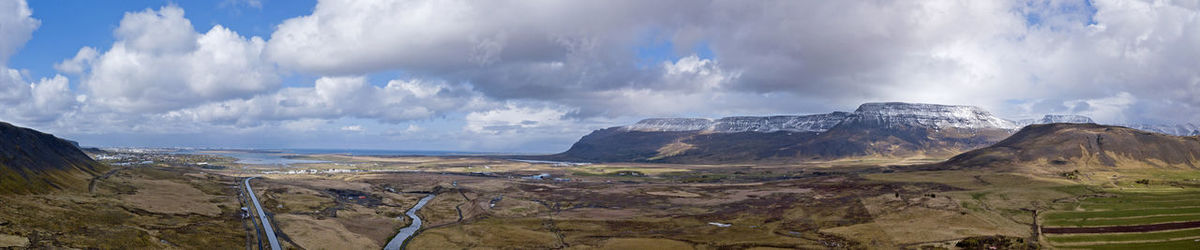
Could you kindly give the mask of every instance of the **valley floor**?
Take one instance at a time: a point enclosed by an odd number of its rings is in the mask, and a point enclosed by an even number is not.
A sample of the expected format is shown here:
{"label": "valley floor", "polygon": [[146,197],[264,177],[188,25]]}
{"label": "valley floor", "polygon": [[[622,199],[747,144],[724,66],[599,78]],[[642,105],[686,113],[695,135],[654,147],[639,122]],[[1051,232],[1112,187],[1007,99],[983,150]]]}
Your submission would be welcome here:
{"label": "valley floor", "polygon": [[1158,172],[1126,173],[1115,178],[1096,174],[1047,176],[979,170],[918,171],[877,162],[858,164],[822,163],[790,165],[561,164],[523,162],[481,157],[359,157],[323,155],[308,157],[330,162],[294,165],[289,167],[242,165],[231,161],[177,162],[123,166],[95,180],[92,192],[0,197],[0,246],[131,248],[262,248],[265,242],[240,185],[244,177],[259,176],[251,182],[285,249],[379,249],[411,221],[403,214],[429,193],[438,195],[417,213],[425,224],[405,245],[414,249],[485,248],[652,249],[891,248],[951,248],[973,244],[1000,244],[1008,248],[1040,247],[1063,248],[1195,248],[1199,228],[1080,234],[1073,229],[1200,221],[1200,189],[1191,189],[1188,174]]}

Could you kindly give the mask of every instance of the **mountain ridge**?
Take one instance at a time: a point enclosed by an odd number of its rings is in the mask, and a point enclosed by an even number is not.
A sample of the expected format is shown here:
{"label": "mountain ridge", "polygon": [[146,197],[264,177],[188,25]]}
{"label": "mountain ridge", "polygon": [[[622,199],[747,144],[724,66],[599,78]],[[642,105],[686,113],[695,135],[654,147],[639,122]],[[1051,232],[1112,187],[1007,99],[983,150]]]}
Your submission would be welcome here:
{"label": "mountain ridge", "polygon": [[[1010,120],[998,117],[981,108],[972,106],[893,102],[863,103],[853,112],[836,112],[809,115],[735,116],[716,119],[698,118],[652,118],[642,120],[634,124],[597,130],[583,137],[564,152],[546,157],[552,159],[582,161],[626,161],[691,163],[768,161],[797,161],[871,156],[890,157],[907,157],[920,156],[949,157],[998,142],[1029,125],[1056,123],[1096,123],[1089,116],[1048,114],[1039,119]],[[1180,133],[1193,127],[1180,126],[1141,126],[1153,132],[1176,135],[1200,135],[1199,127],[1191,133]]]}
{"label": "mountain ridge", "polygon": [[993,145],[963,153],[937,165],[946,168],[1001,168],[1026,172],[1043,173],[1063,172],[1084,169],[1151,168],[1188,169],[1200,169],[1200,136],[1178,136],[1144,131],[1126,127],[1108,125],[1055,123],[1030,125],[1009,137]]}
{"label": "mountain ridge", "polygon": [[36,130],[20,127],[0,121],[0,194],[32,194],[45,193],[57,190],[72,190],[81,191],[86,190],[87,179],[106,171],[107,167],[94,161],[71,142]]}
{"label": "mountain ridge", "polygon": [[971,106],[889,102],[863,104],[852,113],[842,112],[802,116],[730,117],[713,120],[692,118],[672,119],[656,118],[643,120],[631,125],[601,129],[583,137],[565,152],[548,157],[557,159],[591,161],[638,161],[683,163],[700,162],[791,161],[809,159],[827,159],[873,155],[892,156],[910,156],[928,154],[946,156],[985,145],[998,140],[1010,133],[1016,125],[980,108]]}

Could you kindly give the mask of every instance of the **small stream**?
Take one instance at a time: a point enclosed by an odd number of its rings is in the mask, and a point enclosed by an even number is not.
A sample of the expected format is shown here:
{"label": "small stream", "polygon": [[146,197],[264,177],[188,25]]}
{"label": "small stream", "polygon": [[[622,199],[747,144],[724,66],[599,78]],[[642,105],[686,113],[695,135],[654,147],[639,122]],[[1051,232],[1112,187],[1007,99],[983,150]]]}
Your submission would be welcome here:
{"label": "small stream", "polygon": [[436,196],[431,194],[419,200],[415,206],[406,212],[407,216],[412,219],[411,225],[401,229],[397,234],[384,248],[386,250],[400,250],[406,239],[412,236],[422,225],[422,219],[416,215],[416,212],[424,206],[428,202]]}

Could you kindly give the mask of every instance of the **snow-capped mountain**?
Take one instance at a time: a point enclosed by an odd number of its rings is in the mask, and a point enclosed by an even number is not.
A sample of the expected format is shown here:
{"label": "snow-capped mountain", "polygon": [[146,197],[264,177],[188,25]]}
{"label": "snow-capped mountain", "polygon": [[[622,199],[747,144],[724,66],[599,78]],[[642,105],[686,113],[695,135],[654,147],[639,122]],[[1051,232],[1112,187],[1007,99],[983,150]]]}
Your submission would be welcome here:
{"label": "snow-capped mountain", "polygon": [[[1027,119],[1016,122],[998,117],[978,107],[970,106],[888,102],[862,104],[853,112],[834,112],[825,114],[766,116],[739,116],[716,119],[694,118],[660,118],[646,119],[631,125],[596,130],[580,139],[565,152],[546,157],[551,160],[586,161],[641,161],[695,163],[754,161],[794,161],[868,156],[883,157],[946,157],[987,146],[1005,139],[1026,125],[1053,123],[1095,123],[1090,117],[1075,115],[1046,115],[1040,119]],[[1136,125],[1123,125],[1142,130],[1174,135],[1200,135],[1200,126],[1191,124],[1175,125]]]}
{"label": "snow-capped mountain", "polygon": [[[1179,136],[1191,136],[1200,135],[1200,125],[1186,123],[1184,124],[1167,125],[1163,124],[1107,124],[1127,127],[1140,130],[1165,134]],[[1029,119],[1021,120],[1016,123],[1021,126],[1036,124],[1063,123],[1096,123],[1090,117],[1079,115],[1047,115],[1040,119]]]}
{"label": "snow-capped mountain", "polygon": [[914,126],[934,128],[961,128],[980,129],[984,128],[1015,129],[1018,125],[1010,121],[994,116],[990,112],[974,106],[967,106],[889,102],[890,103],[863,103],[854,113],[840,112],[823,114],[788,116],[769,116],[765,117],[745,116],[728,117],[715,120],[700,118],[653,118],[643,120],[623,128],[630,131],[702,131],[719,133],[762,132],[766,133],[779,131],[800,132],[824,132],[838,124],[848,120],[886,126]]}
{"label": "snow-capped mountain", "polygon": [[647,132],[660,131],[691,131],[708,130],[713,127],[714,121],[710,119],[702,118],[650,118],[648,119],[644,119],[632,125],[624,126],[624,129],[632,131],[643,131]]}
{"label": "snow-capped mountain", "polygon": [[802,132],[820,132],[825,131],[847,118],[851,114],[844,112],[835,112],[826,114],[803,115],[793,116],[769,116],[765,117],[745,116],[728,117],[715,120],[699,118],[657,118],[645,119],[632,125],[621,127],[626,130],[648,132],[655,131],[701,131],[721,133],[756,132],[762,132],[766,133],[779,131]]}
{"label": "snow-capped mountain", "polygon": [[985,129],[1014,129],[1020,127],[1011,121],[994,116],[989,112],[980,108],[972,106],[929,104],[890,102],[886,103],[864,103],[854,113],[849,121],[881,125],[886,127],[899,126],[906,126],[925,127],[939,129],[948,128]]}
{"label": "snow-capped mountain", "polygon": [[1039,119],[1026,119],[1020,120],[1015,123],[1022,127],[1034,124],[1064,123],[1095,123],[1090,117],[1079,115],[1064,115],[1047,114],[1043,118]]}
{"label": "snow-capped mountain", "polygon": [[1123,126],[1140,130],[1160,133],[1179,136],[1193,136],[1200,135],[1200,125],[1189,123],[1184,124],[1169,125],[1155,124],[1127,124]]}

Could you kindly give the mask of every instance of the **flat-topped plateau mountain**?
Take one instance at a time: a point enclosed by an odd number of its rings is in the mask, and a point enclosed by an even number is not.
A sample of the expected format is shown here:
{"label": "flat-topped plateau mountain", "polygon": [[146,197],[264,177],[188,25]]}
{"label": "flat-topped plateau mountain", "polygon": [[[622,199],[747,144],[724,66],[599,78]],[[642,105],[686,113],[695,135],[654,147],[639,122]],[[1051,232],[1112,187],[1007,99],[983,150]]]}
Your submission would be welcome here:
{"label": "flat-topped plateau mountain", "polygon": [[598,130],[584,137],[565,152],[551,157],[555,159],[605,162],[617,161],[673,162],[678,163],[772,161],[797,161],[854,157],[915,157],[930,156],[947,157],[960,152],[988,145],[1002,139],[1019,127],[1016,123],[997,117],[979,107],[891,102],[862,104],[855,112],[835,112],[824,114],[789,116],[749,117],[730,117],[713,120],[689,118],[659,118],[643,120],[635,124]]}
{"label": "flat-topped plateau mountain", "polygon": [[[585,136],[563,153],[544,157],[550,159],[578,161],[613,162],[721,163],[730,162],[787,162],[852,158],[944,158],[996,143],[1028,125],[1058,123],[1095,123],[1090,117],[1075,115],[1047,115],[1040,119],[1009,120],[998,117],[983,109],[971,106],[887,102],[863,104],[853,112],[835,112],[809,115],[751,116],[739,116],[716,119],[694,118],[653,118],[643,120],[631,125],[602,129]],[[1142,130],[1173,135],[1195,135],[1200,133],[1194,124],[1176,125],[1127,125]]]}

